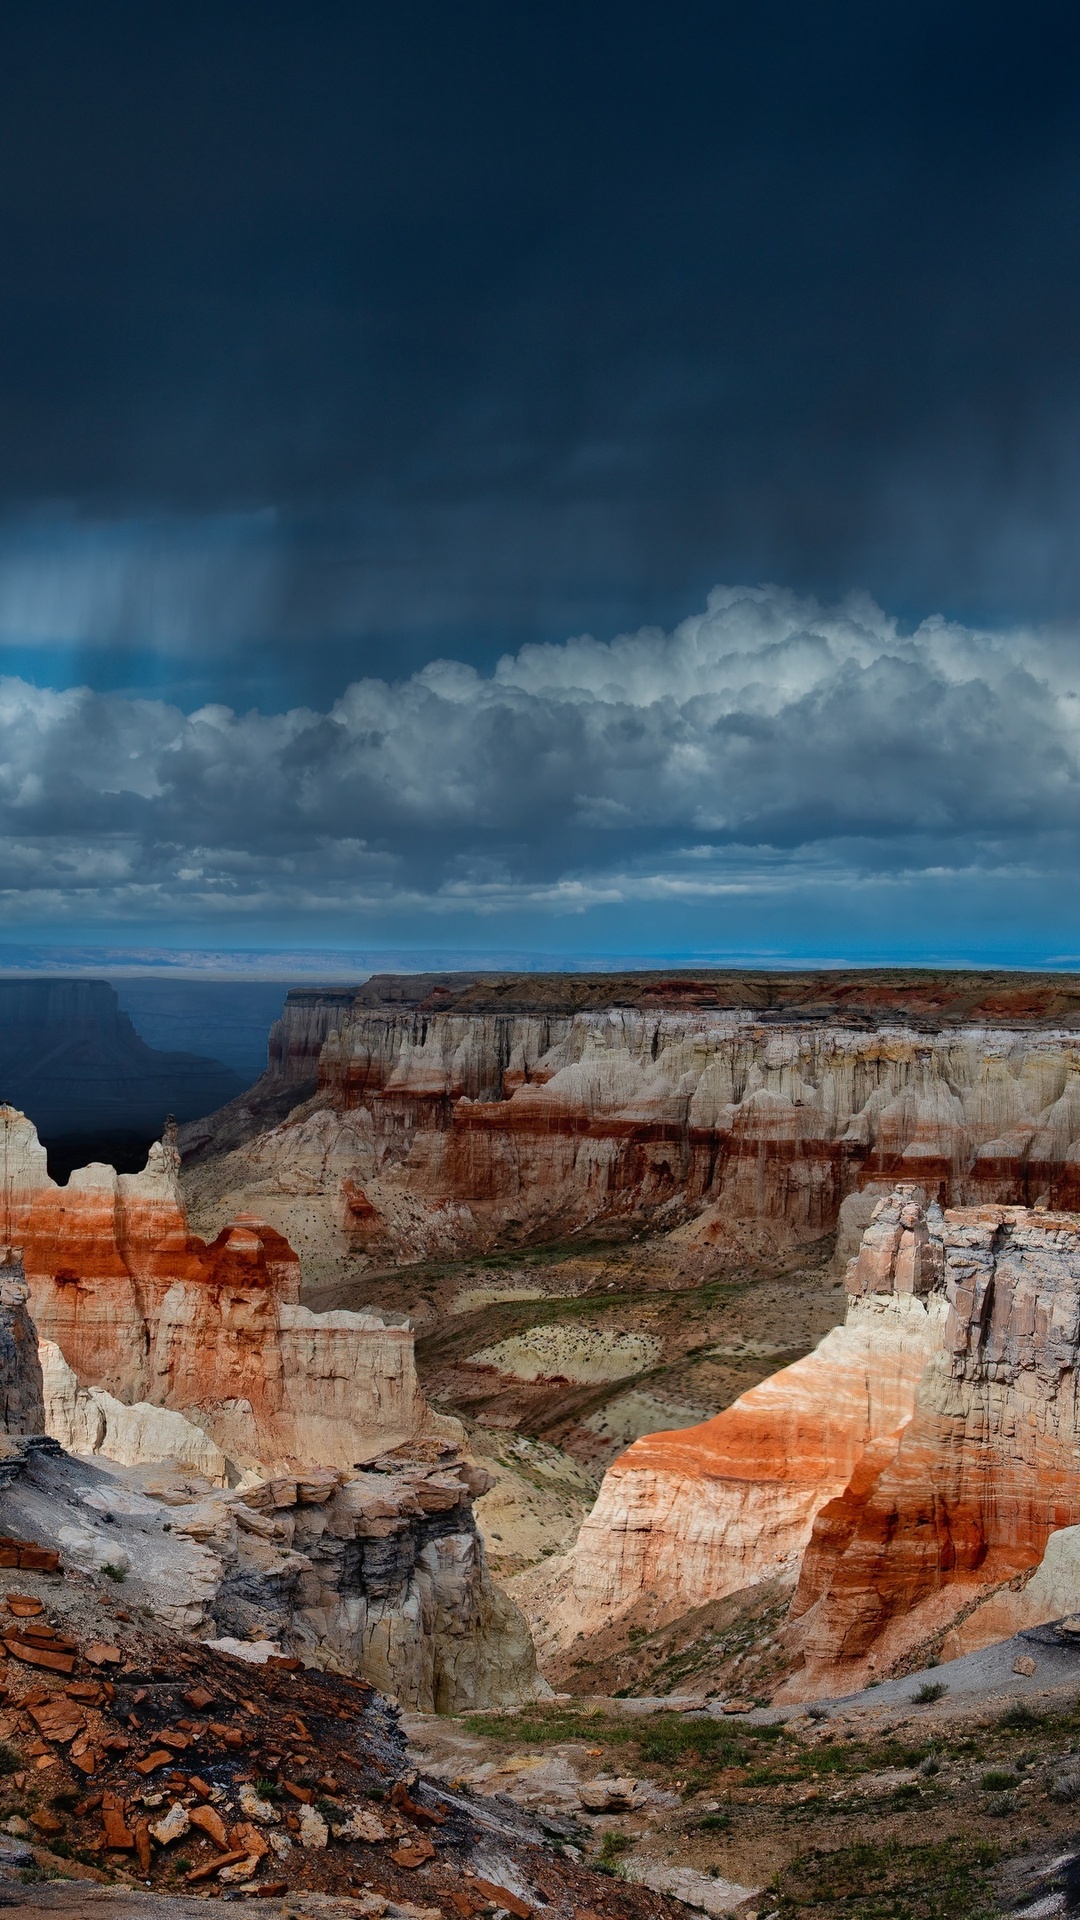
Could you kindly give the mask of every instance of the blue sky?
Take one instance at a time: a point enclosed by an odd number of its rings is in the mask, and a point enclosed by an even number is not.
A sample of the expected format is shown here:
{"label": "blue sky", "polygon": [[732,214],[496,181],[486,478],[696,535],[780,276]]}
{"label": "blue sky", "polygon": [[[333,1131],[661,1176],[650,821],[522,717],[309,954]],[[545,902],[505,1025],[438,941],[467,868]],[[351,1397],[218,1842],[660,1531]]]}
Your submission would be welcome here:
{"label": "blue sky", "polygon": [[1080,29],[1070,8],[710,6],[402,4],[82,6],[47,0],[5,10],[0,32],[0,925],[15,941],[704,958],[1077,963],[1080,657]]}

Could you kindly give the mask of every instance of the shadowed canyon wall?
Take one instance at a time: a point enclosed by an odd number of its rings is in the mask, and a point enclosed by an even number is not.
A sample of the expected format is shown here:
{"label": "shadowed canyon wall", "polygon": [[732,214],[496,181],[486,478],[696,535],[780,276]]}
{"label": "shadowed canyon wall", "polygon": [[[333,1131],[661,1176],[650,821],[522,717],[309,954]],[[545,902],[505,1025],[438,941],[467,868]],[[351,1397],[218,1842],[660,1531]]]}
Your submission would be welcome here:
{"label": "shadowed canyon wall", "polygon": [[170,1112],[186,1120],[215,1108],[241,1091],[243,1080],[219,1060],[183,1051],[161,1051],[145,1044],[126,1013],[120,1012],[116,990],[103,980],[57,979],[0,979],[0,1098],[30,1113],[41,1134],[50,1137],[120,1133],[156,1138]]}

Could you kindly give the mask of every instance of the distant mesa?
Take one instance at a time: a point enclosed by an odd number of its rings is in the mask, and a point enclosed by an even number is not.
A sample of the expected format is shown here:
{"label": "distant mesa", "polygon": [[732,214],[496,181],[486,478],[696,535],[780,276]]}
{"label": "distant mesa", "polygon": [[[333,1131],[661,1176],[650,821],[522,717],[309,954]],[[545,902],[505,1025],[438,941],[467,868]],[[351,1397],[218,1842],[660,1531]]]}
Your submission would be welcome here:
{"label": "distant mesa", "polygon": [[70,1136],[115,1137],[148,1142],[159,1136],[169,1113],[181,1121],[192,1120],[219,1107],[244,1090],[240,1076],[216,1060],[187,1053],[154,1050],[141,1039],[128,1016],[120,1011],[116,992],[107,982],[62,979],[0,980],[0,1098],[28,1114],[47,1143]]}

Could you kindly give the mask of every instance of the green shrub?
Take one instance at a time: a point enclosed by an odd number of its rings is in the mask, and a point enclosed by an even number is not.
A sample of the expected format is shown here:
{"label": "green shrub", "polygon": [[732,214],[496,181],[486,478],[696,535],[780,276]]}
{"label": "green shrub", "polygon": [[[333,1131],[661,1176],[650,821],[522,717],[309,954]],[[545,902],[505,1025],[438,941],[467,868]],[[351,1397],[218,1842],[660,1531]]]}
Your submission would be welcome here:
{"label": "green shrub", "polygon": [[635,1843],[633,1837],[618,1828],[606,1830],[603,1836],[600,1849],[600,1857],[611,1861],[632,1848]]}
{"label": "green shrub", "polygon": [[1041,1716],[1026,1705],[1016,1705],[1002,1714],[998,1724],[1004,1728],[1023,1730],[1037,1729],[1042,1723]]}
{"label": "green shrub", "polygon": [[641,1760],[669,1764],[691,1759],[708,1760],[721,1764],[738,1764],[742,1755],[734,1729],[720,1720],[688,1720],[678,1715],[660,1714],[649,1720],[638,1738]]}
{"label": "green shrub", "polygon": [[1016,1783],[1016,1776],[1012,1770],[993,1769],[982,1775],[981,1786],[984,1791],[993,1792],[1003,1792],[1015,1787]]}
{"label": "green shrub", "polygon": [[931,1703],[943,1697],[948,1691],[947,1684],[940,1682],[924,1682],[915,1692],[912,1697],[913,1703]]}
{"label": "green shrub", "polygon": [[108,1562],[103,1564],[101,1571],[107,1578],[116,1583],[123,1583],[127,1577],[127,1568],[113,1563]]}
{"label": "green shrub", "polygon": [[1012,1814],[1016,1805],[1013,1795],[1009,1793],[990,1796],[986,1804],[986,1813],[992,1817],[1006,1817]]}

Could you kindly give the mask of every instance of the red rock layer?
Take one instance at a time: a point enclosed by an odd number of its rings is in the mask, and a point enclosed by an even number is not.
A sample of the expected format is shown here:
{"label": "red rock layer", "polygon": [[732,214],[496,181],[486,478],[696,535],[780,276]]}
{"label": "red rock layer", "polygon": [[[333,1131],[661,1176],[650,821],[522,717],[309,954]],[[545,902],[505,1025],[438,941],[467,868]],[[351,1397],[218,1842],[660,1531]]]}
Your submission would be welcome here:
{"label": "red rock layer", "polygon": [[848,1484],[868,1449],[884,1439],[891,1444],[912,1412],[917,1387],[939,1335],[945,1309],[933,1292],[937,1268],[922,1212],[907,1190],[882,1208],[864,1244],[845,1325],[832,1331],[814,1352],[753,1388],[717,1417],[696,1427],[648,1435],[635,1443],[611,1466],[574,1550],[556,1634],[560,1646],[649,1597],[669,1609],[694,1607],[774,1575],[796,1570],[816,1513]]}
{"label": "red rock layer", "polygon": [[38,1337],[55,1343],[83,1386],[103,1388],[125,1403],[147,1402],[184,1413],[212,1434],[229,1457],[244,1465],[290,1461],[346,1466],[416,1435],[427,1416],[413,1371],[411,1331],[361,1314],[314,1315],[299,1305],[300,1269],[297,1255],[273,1226],[243,1214],[208,1244],[189,1232],[176,1181],[176,1152],[169,1141],[153,1147],[145,1173],[126,1177],[101,1164],[77,1170],[63,1189],[51,1182],[33,1124],[10,1108],[0,1108],[0,1243],[21,1252]]}
{"label": "red rock layer", "polygon": [[973,1030],[930,1037],[905,1029],[866,1033],[838,1027],[765,1027],[744,1016],[619,1008],[602,1014],[505,1015],[356,1009],[325,1042],[320,1061],[320,1101],[327,1110],[360,1115],[370,1124],[370,1155],[350,1175],[371,1212],[356,1216],[362,1235],[378,1229],[393,1245],[398,1228],[372,1181],[385,1180],[418,1202],[471,1208],[479,1239],[516,1221],[533,1229],[612,1216],[717,1207],[727,1219],[771,1222],[782,1236],[814,1236],[833,1230],[847,1195],[914,1180],[946,1204],[1080,1200],[1080,1036]]}
{"label": "red rock layer", "polygon": [[795,1695],[859,1679],[937,1628],[976,1594],[1039,1564],[1051,1531],[1080,1523],[1080,1475],[1076,1467],[1080,1431],[1073,1389],[1080,1336],[1080,1217],[1014,1208],[980,1208],[949,1211],[942,1226],[945,1293],[950,1305],[942,1344],[919,1385],[913,1416],[896,1446],[868,1450],[846,1489],[818,1513],[792,1610],[792,1643],[801,1647],[807,1663]]}

